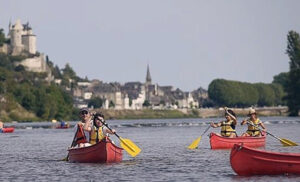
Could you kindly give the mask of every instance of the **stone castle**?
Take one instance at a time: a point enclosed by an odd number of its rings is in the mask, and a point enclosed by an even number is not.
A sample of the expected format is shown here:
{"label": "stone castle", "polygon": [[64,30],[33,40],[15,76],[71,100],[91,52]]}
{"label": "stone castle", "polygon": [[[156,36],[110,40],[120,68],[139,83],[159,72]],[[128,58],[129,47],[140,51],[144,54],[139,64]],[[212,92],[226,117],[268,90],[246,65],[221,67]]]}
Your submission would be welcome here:
{"label": "stone castle", "polygon": [[9,43],[5,43],[1,48],[0,46],[0,52],[14,56],[23,56],[28,57],[20,62],[16,63],[18,65],[22,65],[24,66],[26,70],[34,72],[47,72],[48,74],[48,79],[50,79],[51,75],[50,71],[46,63],[44,54],[37,52],[36,39],[36,35],[34,35],[32,29],[29,24],[30,23],[24,24],[22,24],[19,18],[13,26],[10,21],[9,26],[9,31],[7,36],[8,42]]}
{"label": "stone castle", "polygon": [[[75,83],[76,87],[74,88],[64,88],[72,94],[74,101],[74,105],[79,108],[83,107],[87,107],[87,104],[91,98],[96,97],[103,99],[104,103],[102,107],[106,109],[110,108],[117,109],[132,109],[137,110],[145,108],[160,109],[194,108],[198,108],[202,98],[207,98],[207,92],[200,89],[192,92],[184,92],[179,89],[175,89],[171,86],[161,86],[157,84],[153,84],[150,73],[149,65],[147,65],[146,78],[144,83],[138,82],[128,82],[124,84],[121,84],[117,82],[111,83],[103,83],[102,81],[96,80]],[[47,73],[47,77],[46,80],[50,82],[53,81],[60,86],[61,79],[54,79],[48,66],[44,54],[38,53],[36,42],[37,38],[33,33],[32,29],[28,23],[22,25],[20,20],[17,20],[13,26],[10,22],[9,25],[9,31],[7,37],[8,41],[0,47],[0,52],[15,56],[23,56],[27,58],[14,64],[24,66],[27,71],[43,73]]]}

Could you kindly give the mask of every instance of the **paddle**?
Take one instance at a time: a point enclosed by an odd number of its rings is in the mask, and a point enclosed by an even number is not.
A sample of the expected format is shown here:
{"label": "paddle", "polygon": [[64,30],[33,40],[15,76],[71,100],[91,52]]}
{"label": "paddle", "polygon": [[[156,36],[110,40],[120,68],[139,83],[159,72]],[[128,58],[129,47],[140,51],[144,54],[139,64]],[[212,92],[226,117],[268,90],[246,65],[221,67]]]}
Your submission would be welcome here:
{"label": "paddle", "polygon": [[210,126],[210,124],[206,129],[201,135],[200,137],[199,137],[191,143],[188,147],[190,149],[196,149],[197,148],[200,141],[203,135],[209,130]]}
{"label": "paddle", "polygon": [[281,138],[278,137],[266,131],[263,131],[259,128],[253,124],[247,121],[247,125],[248,124],[255,127],[256,128],[261,132],[265,132],[269,135],[277,139],[285,146],[298,146],[298,144],[287,139]]}
{"label": "paddle", "polygon": [[103,125],[105,126],[112,132],[116,135],[121,142],[121,147],[126,151],[133,157],[134,157],[140,153],[141,151],[141,149],[129,139],[121,138],[117,133],[112,131],[112,130],[105,121],[100,120]]}

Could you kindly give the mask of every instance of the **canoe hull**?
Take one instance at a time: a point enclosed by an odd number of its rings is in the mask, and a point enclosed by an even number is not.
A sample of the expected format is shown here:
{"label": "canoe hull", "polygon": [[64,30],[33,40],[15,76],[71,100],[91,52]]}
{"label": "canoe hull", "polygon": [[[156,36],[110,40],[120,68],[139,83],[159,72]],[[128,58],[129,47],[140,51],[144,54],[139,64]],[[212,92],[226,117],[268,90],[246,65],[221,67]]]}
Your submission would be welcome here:
{"label": "canoe hull", "polygon": [[68,129],[70,127],[67,125],[65,126],[56,126],[56,129]]}
{"label": "canoe hull", "polygon": [[236,145],[231,149],[230,161],[232,169],[239,175],[243,176],[260,175],[270,175],[291,174],[300,174],[300,154],[288,153],[282,153],[270,152],[258,150],[240,145]]}
{"label": "canoe hull", "polygon": [[3,128],[2,131],[4,133],[10,133],[14,132],[14,128],[12,127],[8,128]]}
{"label": "canoe hull", "polygon": [[214,133],[211,133],[210,136],[210,143],[211,149],[230,149],[236,144],[244,143],[243,144],[244,146],[253,147],[260,147],[265,146],[265,141],[266,137],[265,135],[261,137],[239,137],[233,138],[223,137],[219,136]]}
{"label": "canoe hull", "polygon": [[69,162],[88,163],[110,163],[121,162],[122,158],[122,151],[123,149],[116,146],[111,142],[112,141],[108,139],[100,142],[94,145],[88,147],[76,148],[69,149]]}

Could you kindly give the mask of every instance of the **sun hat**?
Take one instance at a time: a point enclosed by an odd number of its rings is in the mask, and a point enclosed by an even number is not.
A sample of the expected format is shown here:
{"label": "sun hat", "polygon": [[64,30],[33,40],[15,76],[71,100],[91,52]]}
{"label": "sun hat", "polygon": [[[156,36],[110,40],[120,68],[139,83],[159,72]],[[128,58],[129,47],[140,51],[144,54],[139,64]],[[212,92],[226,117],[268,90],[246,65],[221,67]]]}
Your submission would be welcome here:
{"label": "sun hat", "polygon": [[251,116],[252,114],[256,114],[256,113],[255,109],[251,108],[250,108],[248,116]]}

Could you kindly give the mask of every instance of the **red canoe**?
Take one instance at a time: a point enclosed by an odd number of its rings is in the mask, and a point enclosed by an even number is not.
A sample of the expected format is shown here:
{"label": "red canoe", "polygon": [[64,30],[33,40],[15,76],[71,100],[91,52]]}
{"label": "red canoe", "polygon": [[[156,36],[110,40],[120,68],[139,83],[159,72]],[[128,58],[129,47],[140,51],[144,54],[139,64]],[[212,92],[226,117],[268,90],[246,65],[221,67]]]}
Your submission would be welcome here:
{"label": "red canoe", "polygon": [[56,129],[67,129],[71,126],[68,125],[64,125],[66,126],[56,126]]}
{"label": "red canoe", "polygon": [[88,147],[76,148],[69,149],[69,160],[70,162],[89,163],[109,163],[120,162],[122,159],[122,151],[123,149],[118,147],[112,143],[110,139],[107,138],[106,140],[102,140],[102,141],[94,145]]}
{"label": "red canoe", "polygon": [[230,160],[231,166],[234,171],[239,175],[245,176],[256,175],[269,175],[290,174],[300,174],[300,154],[290,153],[280,153],[264,151],[249,148],[242,145],[234,145],[231,151]]}
{"label": "red canoe", "polygon": [[254,147],[258,147],[265,146],[265,141],[266,137],[265,135],[261,137],[241,137],[231,138],[219,136],[214,133],[211,133],[210,136],[210,143],[211,149],[230,149],[235,145],[233,144],[238,144],[242,143],[245,145],[243,146]]}
{"label": "red canoe", "polygon": [[14,132],[14,128],[12,127],[8,127],[10,128],[3,128],[2,131],[4,133],[10,133]]}

